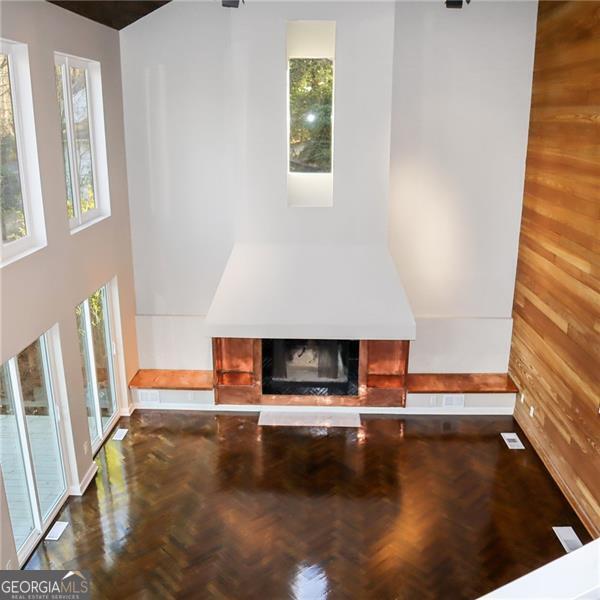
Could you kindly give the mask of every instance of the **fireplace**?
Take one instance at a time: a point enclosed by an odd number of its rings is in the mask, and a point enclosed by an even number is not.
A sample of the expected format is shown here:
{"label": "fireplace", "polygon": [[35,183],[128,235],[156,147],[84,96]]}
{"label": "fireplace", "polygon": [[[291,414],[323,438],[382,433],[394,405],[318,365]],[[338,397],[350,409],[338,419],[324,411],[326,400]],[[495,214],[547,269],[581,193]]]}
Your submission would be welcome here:
{"label": "fireplace", "polygon": [[232,338],[214,337],[213,344],[214,379],[215,400],[217,404],[249,404],[338,406],[404,406],[406,399],[406,378],[409,348],[409,340],[340,340],[273,338]]}
{"label": "fireplace", "polygon": [[262,339],[262,394],[324,396],[358,396],[359,344],[357,340],[274,339],[273,339]]}

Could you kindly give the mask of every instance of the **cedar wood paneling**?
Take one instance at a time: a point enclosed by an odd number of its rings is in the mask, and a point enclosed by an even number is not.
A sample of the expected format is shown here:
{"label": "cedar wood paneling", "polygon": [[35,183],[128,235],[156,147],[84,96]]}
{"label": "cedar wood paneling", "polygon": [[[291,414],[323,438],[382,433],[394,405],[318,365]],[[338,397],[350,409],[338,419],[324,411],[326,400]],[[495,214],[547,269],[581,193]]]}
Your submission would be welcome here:
{"label": "cedar wood paneling", "polygon": [[[600,2],[541,2],[539,6],[523,210],[513,316],[514,324],[509,372],[526,398],[516,406],[516,418],[590,532],[598,538],[600,534],[600,122]],[[531,406],[535,408],[533,418],[528,414]]]}

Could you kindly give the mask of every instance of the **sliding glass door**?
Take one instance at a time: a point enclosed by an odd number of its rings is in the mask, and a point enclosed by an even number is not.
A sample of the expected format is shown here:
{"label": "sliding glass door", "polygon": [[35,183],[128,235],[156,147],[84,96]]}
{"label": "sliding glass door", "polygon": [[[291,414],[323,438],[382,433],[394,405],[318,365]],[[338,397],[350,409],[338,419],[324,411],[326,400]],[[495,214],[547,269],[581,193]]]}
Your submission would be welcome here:
{"label": "sliding glass door", "polygon": [[12,526],[18,551],[23,551],[30,544],[35,543],[53,515],[53,511],[66,496],[67,489],[58,424],[59,414],[54,400],[46,338],[42,336],[15,357],[0,367],[0,457]]}
{"label": "sliding glass door", "polygon": [[33,491],[30,487],[30,479],[27,472],[25,453],[21,439],[15,406],[15,401],[11,383],[11,379],[8,363],[0,366],[0,464],[2,470],[13,532],[17,549],[21,548],[36,529],[31,499]]}
{"label": "sliding glass door", "polygon": [[17,374],[21,387],[21,398],[28,437],[30,451],[33,461],[39,506],[43,521],[47,518],[66,490],[66,483],[58,431],[57,414],[51,393],[51,385],[48,359],[45,340],[38,340],[18,355],[16,363],[18,370]]}
{"label": "sliding glass door", "polygon": [[117,410],[117,404],[115,394],[114,361],[114,345],[112,339],[109,300],[107,285],[98,290],[76,308],[76,315],[86,396],[86,403],[90,435],[93,449],[97,448],[110,425]]}

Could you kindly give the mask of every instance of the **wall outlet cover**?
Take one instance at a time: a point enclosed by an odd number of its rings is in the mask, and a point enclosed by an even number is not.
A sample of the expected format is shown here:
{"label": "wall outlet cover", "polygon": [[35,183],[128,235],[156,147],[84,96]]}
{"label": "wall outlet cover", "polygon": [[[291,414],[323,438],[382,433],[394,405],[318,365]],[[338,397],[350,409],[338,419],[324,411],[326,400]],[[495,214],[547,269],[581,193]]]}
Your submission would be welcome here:
{"label": "wall outlet cover", "polygon": [[461,408],[465,406],[465,398],[464,394],[446,394],[442,396],[442,407],[457,407]]}
{"label": "wall outlet cover", "polygon": [[138,396],[140,404],[149,406],[156,405],[160,404],[160,391],[158,390],[142,389],[138,391],[139,396]]}

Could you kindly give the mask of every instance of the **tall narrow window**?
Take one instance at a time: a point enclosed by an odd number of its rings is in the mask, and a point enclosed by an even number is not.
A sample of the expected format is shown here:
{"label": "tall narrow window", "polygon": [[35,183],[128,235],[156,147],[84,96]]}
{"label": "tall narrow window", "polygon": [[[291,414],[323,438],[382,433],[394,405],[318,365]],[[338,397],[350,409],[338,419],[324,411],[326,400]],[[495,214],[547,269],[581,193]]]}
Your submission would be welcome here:
{"label": "tall narrow window", "polygon": [[114,357],[108,291],[106,286],[98,290],[76,308],[76,316],[79,335],[84,383],[85,387],[88,424],[93,447],[96,448],[104,435],[110,427],[117,410],[117,404],[115,394]]}
{"label": "tall narrow window", "polygon": [[45,237],[35,134],[27,46],[22,44],[0,40],[0,198],[1,260],[3,264],[34,248],[45,245]]}
{"label": "tall narrow window", "polygon": [[27,236],[27,229],[18,154],[13,97],[13,91],[11,83],[11,71],[8,54],[0,54],[0,147],[2,162],[2,171],[0,180],[2,203],[2,239],[3,243],[15,241]]}
{"label": "tall narrow window", "polygon": [[55,54],[55,70],[65,173],[66,197],[66,207],[71,227],[77,228],[100,217],[108,215],[109,211],[106,177],[106,151],[104,141],[104,124],[103,120],[100,72],[100,66],[97,62],[84,60],[60,54]]}
{"label": "tall narrow window", "polygon": [[67,486],[59,430],[58,408],[55,403],[46,338],[45,334],[6,363],[0,366],[0,457],[14,538],[21,561],[40,538],[42,532],[52,519],[60,503],[67,497]]}
{"label": "tall narrow window", "polygon": [[290,172],[311,173],[331,173],[332,150],[333,60],[325,58],[289,58],[289,111],[290,115],[289,168]]}
{"label": "tall narrow window", "polygon": [[322,207],[333,206],[333,145],[334,86],[335,22],[326,21],[290,21],[287,28],[288,78],[288,202],[289,206]]}

